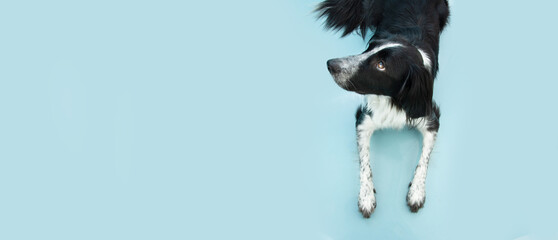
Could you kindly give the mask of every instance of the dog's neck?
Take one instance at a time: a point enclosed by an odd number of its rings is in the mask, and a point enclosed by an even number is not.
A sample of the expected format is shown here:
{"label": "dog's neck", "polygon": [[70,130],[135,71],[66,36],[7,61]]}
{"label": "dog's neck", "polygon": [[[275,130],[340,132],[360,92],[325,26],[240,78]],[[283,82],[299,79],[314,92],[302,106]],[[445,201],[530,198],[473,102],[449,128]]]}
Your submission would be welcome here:
{"label": "dog's neck", "polygon": [[364,95],[364,104],[362,105],[366,106],[366,109],[372,112],[399,112],[404,113],[404,111],[400,109],[397,108],[392,102],[392,97],[388,96],[371,94],[366,94],[368,95]]}

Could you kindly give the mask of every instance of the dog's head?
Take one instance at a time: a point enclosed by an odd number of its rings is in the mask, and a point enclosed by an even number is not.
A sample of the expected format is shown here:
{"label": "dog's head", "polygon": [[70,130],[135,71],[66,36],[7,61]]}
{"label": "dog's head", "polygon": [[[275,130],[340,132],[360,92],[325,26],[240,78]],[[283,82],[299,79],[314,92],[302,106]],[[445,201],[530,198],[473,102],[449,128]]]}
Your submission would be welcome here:
{"label": "dog's head", "polygon": [[432,106],[433,85],[432,64],[430,59],[426,53],[419,49],[403,41],[375,40],[370,43],[368,49],[362,54],[340,58],[332,59],[326,62],[328,69],[337,84],[345,90],[352,91],[361,94],[368,94],[383,95],[392,97],[393,103],[404,110],[409,118],[417,118],[429,114]]}

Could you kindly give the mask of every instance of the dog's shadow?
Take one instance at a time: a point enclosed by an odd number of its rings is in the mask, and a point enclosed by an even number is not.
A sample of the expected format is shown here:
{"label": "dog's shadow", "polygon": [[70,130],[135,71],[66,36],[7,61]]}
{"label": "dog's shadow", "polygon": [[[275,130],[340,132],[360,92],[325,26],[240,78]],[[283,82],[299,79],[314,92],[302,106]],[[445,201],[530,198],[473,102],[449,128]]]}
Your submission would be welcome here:
{"label": "dog's shadow", "polygon": [[375,187],[378,193],[376,196],[379,204],[383,205],[380,209],[390,209],[390,211],[398,211],[402,210],[401,205],[406,203],[405,199],[408,189],[408,185],[412,178],[421,153],[422,145],[422,134],[414,129],[404,129],[402,130],[381,130],[375,131],[371,139],[370,157]]}

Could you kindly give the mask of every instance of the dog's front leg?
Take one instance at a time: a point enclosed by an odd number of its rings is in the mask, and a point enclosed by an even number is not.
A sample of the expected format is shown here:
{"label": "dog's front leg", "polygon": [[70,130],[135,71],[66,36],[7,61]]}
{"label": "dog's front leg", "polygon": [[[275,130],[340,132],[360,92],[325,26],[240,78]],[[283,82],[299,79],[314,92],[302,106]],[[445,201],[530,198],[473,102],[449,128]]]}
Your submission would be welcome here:
{"label": "dog's front leg", "polygon": [[360,211],[365,218],[369,218],[376,206],[375,195],[375,190],[372,179],[372,173],[370,163],[370,138],[374,131],[374,129],[371,116],[359,109],[357,116],[356,128],[357,132],[357,140],[360,162],[360,189],[358,205]]}
{"label": "dog's front leg", "polygon": [[425,199],[425,184],[429,160],[436,138],[437,130],[419,129],[423,136],[423,147],[421,156],[418,164],[415,171],[414,177],[409,187],[409,191],[407,197],[407,203],[410,208],[411,212],[417,212],[424,205]]}

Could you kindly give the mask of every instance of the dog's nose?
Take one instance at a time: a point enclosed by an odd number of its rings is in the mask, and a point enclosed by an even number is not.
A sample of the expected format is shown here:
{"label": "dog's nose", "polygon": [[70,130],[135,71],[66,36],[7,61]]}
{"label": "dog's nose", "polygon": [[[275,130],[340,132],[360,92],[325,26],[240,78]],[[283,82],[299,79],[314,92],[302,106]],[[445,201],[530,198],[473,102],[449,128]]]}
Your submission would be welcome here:
{"label": "dog's nose", "polygon": [[328,71],[332,74],[336,74],[340,72],[341,72],[341,67],[340,65],[341,61],[336,59],[330,59],[332,60],[328,60],[327,63]]}

